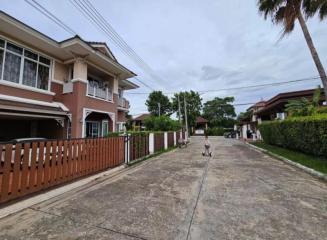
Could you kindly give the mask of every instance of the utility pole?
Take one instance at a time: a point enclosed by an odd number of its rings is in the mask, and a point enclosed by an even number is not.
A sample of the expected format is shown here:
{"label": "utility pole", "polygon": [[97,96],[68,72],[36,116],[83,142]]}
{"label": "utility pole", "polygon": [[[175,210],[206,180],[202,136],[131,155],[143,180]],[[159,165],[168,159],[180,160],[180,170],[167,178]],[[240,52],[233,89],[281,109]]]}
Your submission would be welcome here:
{"label": "utility pole", "polygon": [[159,118],[161,115],[161,105],[159,101],[158,103],[158,107],[159,113]]}
{"label": "utility pole", "polygon": [[185,96],[187,94],[184,94],[184,105],[185,119],[186,133],[186,141],[188,138],[188,124],[187,113],[187,109],[186,104],[187,104]]}
{"label": "utility pole", "polygon": [[178,93],[178,104],[179,118],[180,125],[182,126],[181,113],[181,108],[180,97],[180,93]]}

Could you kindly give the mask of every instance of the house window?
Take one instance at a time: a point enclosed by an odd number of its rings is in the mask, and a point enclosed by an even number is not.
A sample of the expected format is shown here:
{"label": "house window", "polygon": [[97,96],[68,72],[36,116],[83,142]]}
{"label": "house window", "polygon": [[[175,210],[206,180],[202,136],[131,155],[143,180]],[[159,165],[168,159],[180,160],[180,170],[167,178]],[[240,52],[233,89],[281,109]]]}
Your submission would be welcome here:
{"label": "house window", "polygon": [[86,137],[96,138],[100,136],[100,126],[99,122],[89,121],[87,121],[86,124]]}
{"label": "house window", "polygon": [[16,45],[7,41],[0,39],[0,79],[6,81],[24,85],[40,89],[47,90],[49,89],[49,81],[51,60],[36,53],[22,47]]}
{"label": "house window", "polygon": [[276,119],[281,120],[285,120],[286,116],[287,115],[283,112],[280,112],[276,113]]}
{"label": "house window", "polygon": [[118,96],[119,98],[123,98],[123,90],[122,89],[118,89]]}
{"label": "house window", "polygon": [[109,89],[109,84],[106,82],[95,79],[91,77],[88,77],[88,89],[87,94],[90,96],[105,100],[107,100],[111,101],[112,99],[112,92],[110,88]]}
{"label": "house window", "polygon": [[109,122],[107,121],[102,121],[102,135],[103,137],[108,135],[109,129]]}
{"label": "house window", "polygon": [[2,70],[3,60],[4,52],[1,48],[0,51],[0,79],[2,75]]}
{"label": "house window", "polygon": [[12,82],[19,83],[20,76],[21,62],[22,57],[11,52],[7,51],[5,55],[3,79]]}

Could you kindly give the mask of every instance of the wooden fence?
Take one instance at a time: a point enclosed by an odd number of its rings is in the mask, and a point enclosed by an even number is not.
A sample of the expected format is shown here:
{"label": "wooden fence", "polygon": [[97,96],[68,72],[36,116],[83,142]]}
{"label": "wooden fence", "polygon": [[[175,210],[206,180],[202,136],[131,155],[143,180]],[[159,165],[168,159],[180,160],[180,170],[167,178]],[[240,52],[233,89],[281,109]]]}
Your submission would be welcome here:
{"label": "wooden fence", "polygon": [[[174,132],[168,132],[165,139],[165,133],[144,134],[129,136],[89,139],[80,139],[30,142],[0,144],[0,204],[29,194],[48,189],[55,186],[70,182],[76,179],[118,166],[125,162],[127,163],[161,151],[167,148],[175,146],[180,137],[181,132],[176,132],[176,139]],[[185,131],[181,134],[185,139]]]}
{"label": "wooden fence", "polygon": [[85,176],[110,168],[120,165],[124,162],[124,137],[112,137],[110,138],[82,139],[55,141],[48,141],[30,142],[14,144],[0,144],[0,203],[1,203],[61,184]]}
{"label": "wooden fence", "polygon": [[164,133],[155,133],[154,136],[154,152],[156,152],[164,150]]}
{"label": "wooden fence", "polygon": [[149,155],[149,134],[145,134],[143,135],[129,136],[130,144],[130,161],[132,161],[146,156]]}

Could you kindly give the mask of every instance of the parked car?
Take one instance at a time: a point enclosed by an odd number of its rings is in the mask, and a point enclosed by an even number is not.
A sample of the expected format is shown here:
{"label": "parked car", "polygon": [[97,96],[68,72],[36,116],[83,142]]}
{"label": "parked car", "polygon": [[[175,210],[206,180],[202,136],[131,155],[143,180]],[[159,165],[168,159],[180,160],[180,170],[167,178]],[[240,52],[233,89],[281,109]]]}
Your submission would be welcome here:
{"label": "parked car", "polygon": [[47,139],[45,138],[18,138],[11,141],[16,144],[19,143],[27,142],[40,141],[44,141]]}
{"label": "parked car", "polygon": [[227,138],[236,138],[238,132],[236,131],[232,131],[224,133],[224,137]]}

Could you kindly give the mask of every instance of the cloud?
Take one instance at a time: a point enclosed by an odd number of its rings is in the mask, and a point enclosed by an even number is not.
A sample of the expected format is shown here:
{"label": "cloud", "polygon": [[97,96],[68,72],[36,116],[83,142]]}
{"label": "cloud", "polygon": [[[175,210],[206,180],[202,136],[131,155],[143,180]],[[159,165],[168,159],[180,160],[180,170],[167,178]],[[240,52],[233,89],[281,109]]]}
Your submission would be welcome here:
{"label": "cloud", "polygon": [[[135,5],[135,0],[113,1],[103,1],[97,0],[91,1],[94,5],[124,39],[151,67],[165,81],[158,81],[147,75],[109,39],[82,16],[68,1],[62,0],[55,1],[45,0],[41,3],[87,40],[100,41],[107,41],[113,52],[121,63],[138,74],[141,79],[154,88],[167,92],[173,92],[183,90],[206,90],[253,85],[262,83],[292,80],[314,76],[318,74],[298,23],[293,33],[279,41],[281,26],[274,26],[270,21],[266,21],[258,13],[256,0],[247,1],[241,0],[178,0],[140,0]],[[58,40],[66,38],[68,34],[33,9],[22,0],[1,0],[1,9],[46,34]],[[256,89],[247,89],[228,91],[222,91],[201,95],[205,101],[217,96],[235,96],[236,103],[255,102],[262,98],[267,99],[281,92],[311,88],[317,86],[317,81],[294,84]],[[327,55],[322,53],[327,52],[327,35],[326,24],[316,19],[309,19],[307,23],[322,62],[327,68]],[[126,95],[131,101],[131,113],[135,114],[146,111],[145,102],[147,95]],[[141,88],[132,92],[146,92],[151,91],[140,84]],[[237,107],[237,111],[241,111],[248,107]]]}
{"label": "cloud", "polygon": [[237,76],[242,73],[240,71],[230,70],[222,68],[211,66],[206,65],[202,67],[202,73],[201,80],[215,80],[223,78],[233,78]]}

